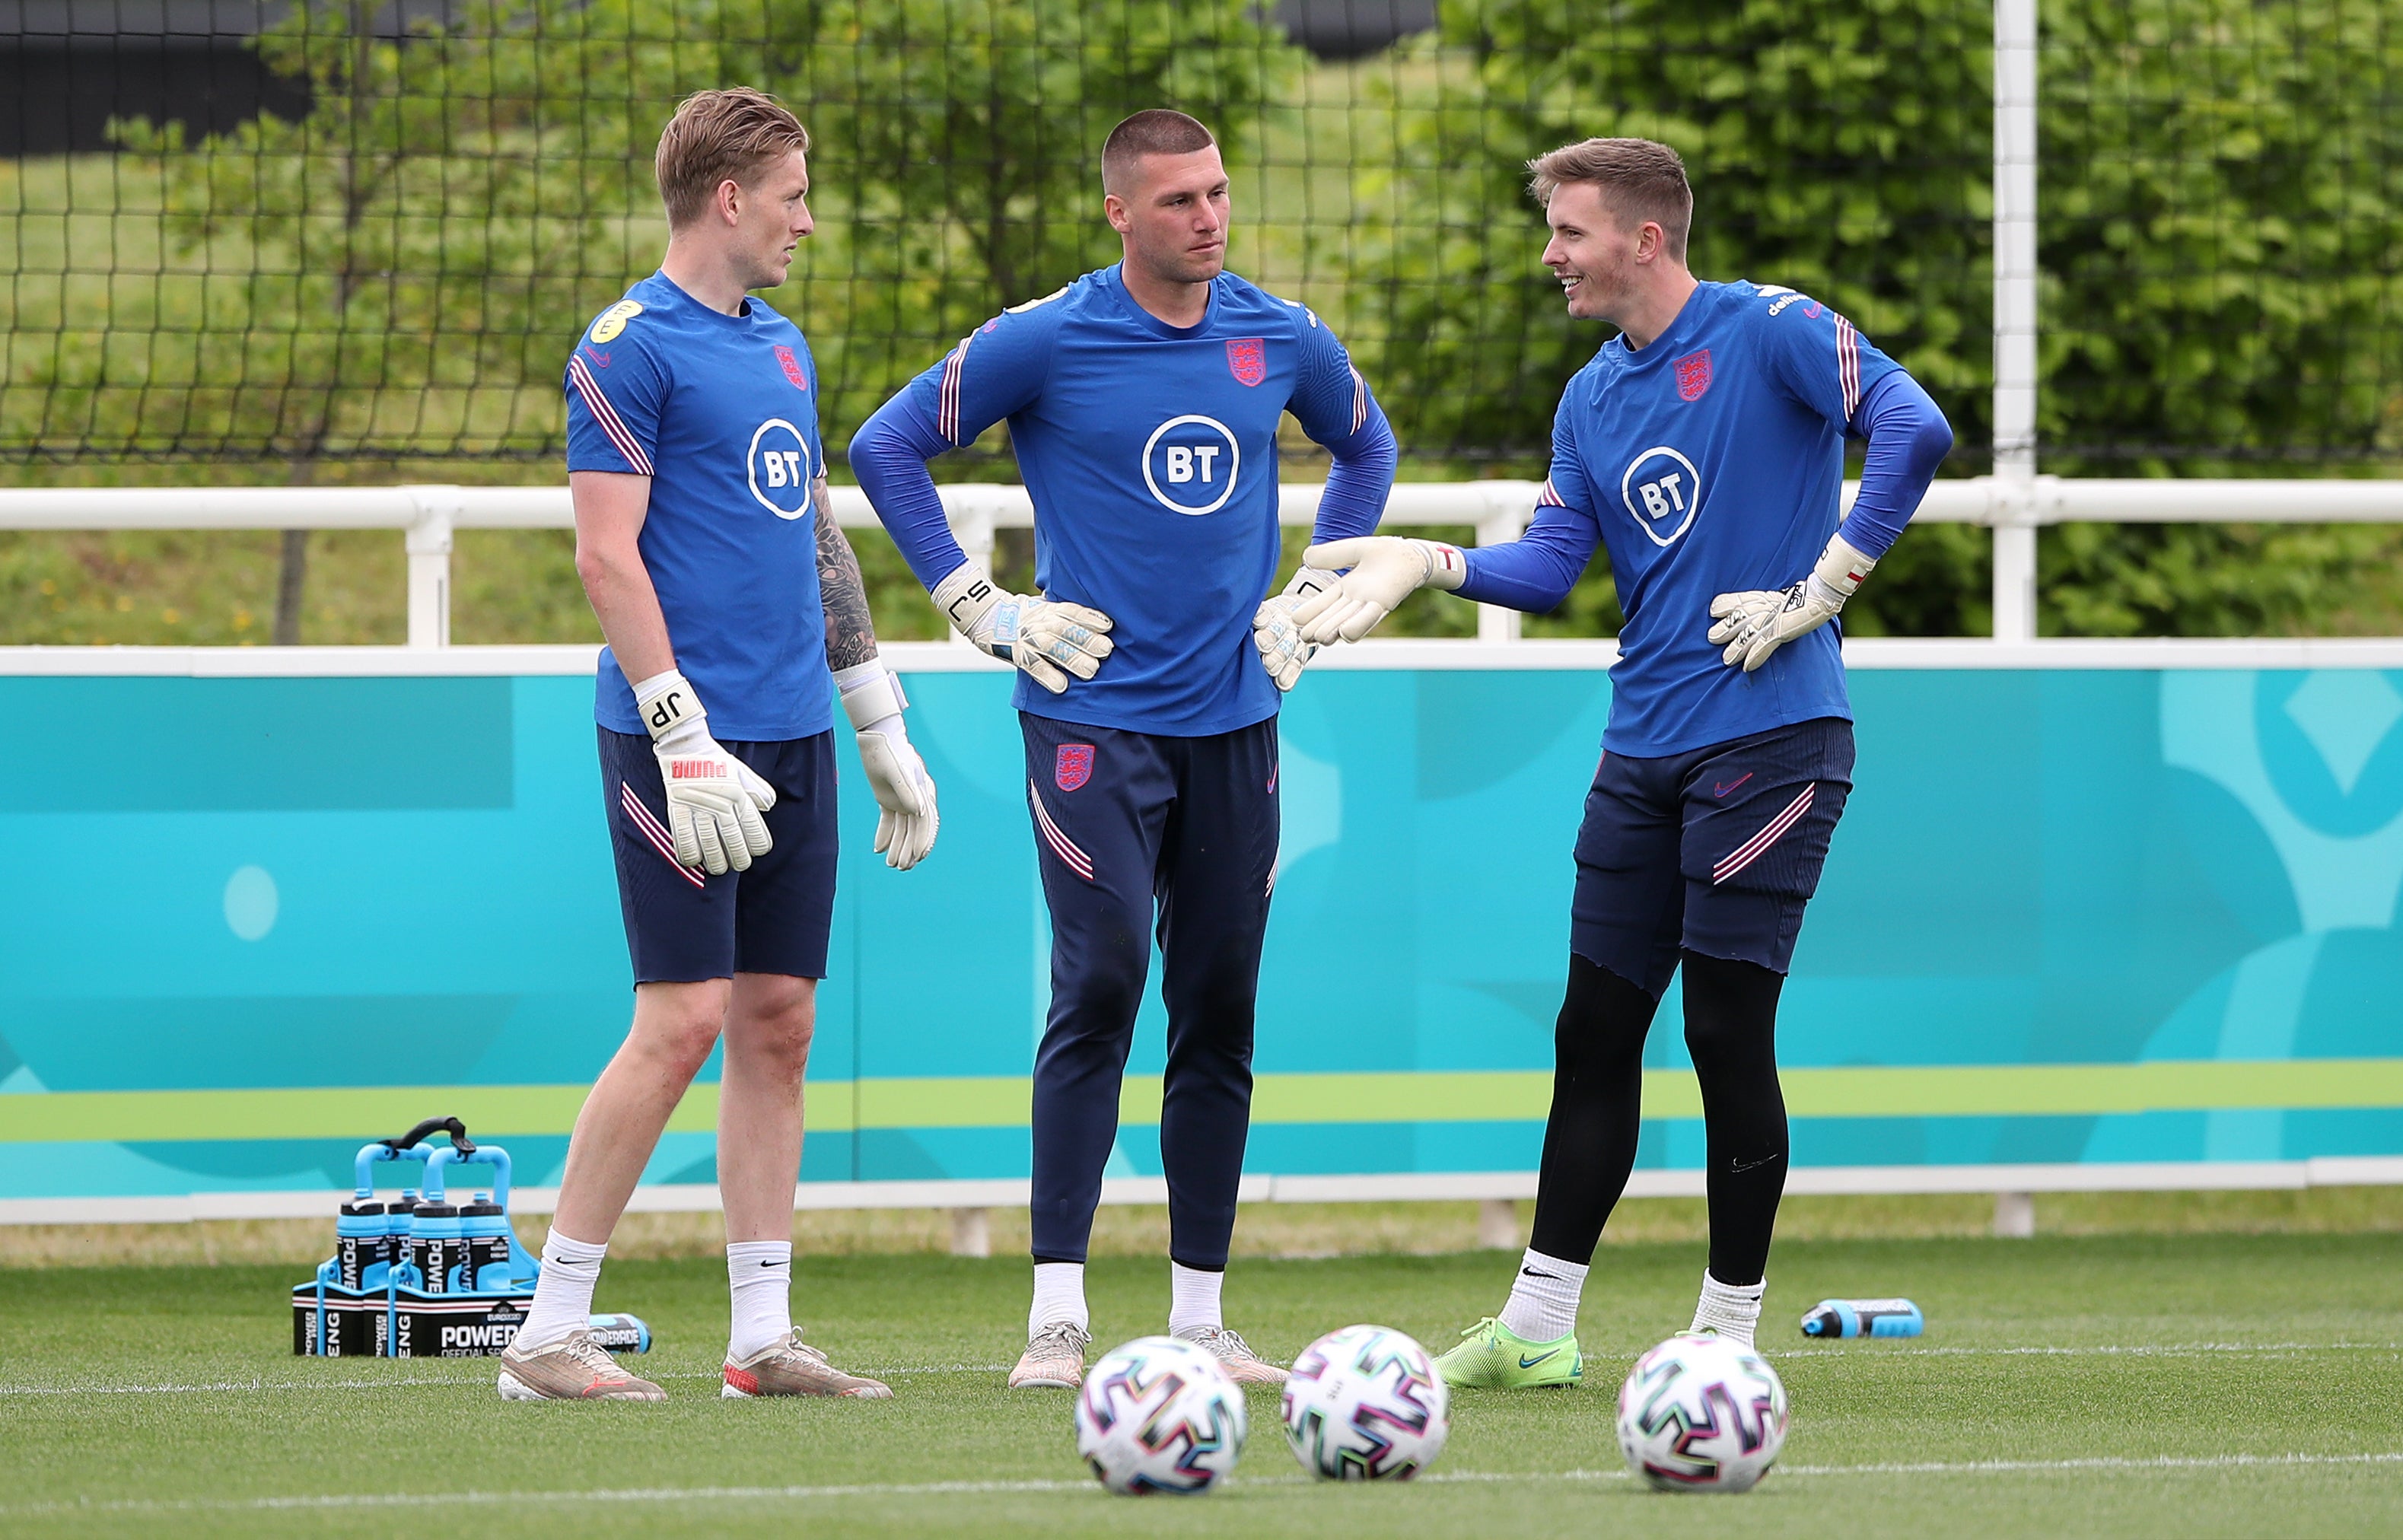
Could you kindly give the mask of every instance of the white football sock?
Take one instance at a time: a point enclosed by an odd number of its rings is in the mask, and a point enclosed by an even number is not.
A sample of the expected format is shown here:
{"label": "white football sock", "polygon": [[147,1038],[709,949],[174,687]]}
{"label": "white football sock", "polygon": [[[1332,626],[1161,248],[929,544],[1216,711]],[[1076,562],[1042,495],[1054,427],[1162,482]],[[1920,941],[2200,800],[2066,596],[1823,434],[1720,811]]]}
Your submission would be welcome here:
{"label": "white football sock", "polygon": [[1525,1252],[1510,1295],[1499,1317],[1503,1326],[1530,1342],[1550,1342],[1574,1332],[1583,1284],[1590,1268],[1550,1256],[1530,1248]]}
{"label": "white football sock", "polygon": [[785,1339],[792,1330],[789,1299],[793,1246],[790,1242],[729,1242],[727,1250],[731,1304],[731,1325],[728,1352],[729,1361],[743,1360]]}
{"label": "white football sock", "polygon": [[528,1349],[548,1345],[588,1325],[593,1295],[607,1245],[576,1241],[553,1228],[542,1249],[542,1264],[533,1304],[513,1342]]}
{"label": "white football sock", "polygon": [[1171,1335],[1179,1335],[1197,1328],[1221,1329],[1224,1325],[1221,1299],[1225,1271],[1192,1269],[1172,1261],[1172,1300],[1169,1322]]}
{"label": "white football sock", "polygon": [[1066,1321],[1081,1330],[1090,1329],[1090,1317],[1084,1292],[1085,1264],[1065,1262],[1037,1262],[1034,1264],[1035,1285],[1028,1329],[1030,1338],[1049,1325]]}
{"label": "white football sock", "polygon": [[1715,1329],[1720,1335],[1747,1348],[1753,1347],[1756,1329],[1762,1307],[1766,1281],[1741,1286],[1723,1283],[1706,1271],[1691,1330]]}

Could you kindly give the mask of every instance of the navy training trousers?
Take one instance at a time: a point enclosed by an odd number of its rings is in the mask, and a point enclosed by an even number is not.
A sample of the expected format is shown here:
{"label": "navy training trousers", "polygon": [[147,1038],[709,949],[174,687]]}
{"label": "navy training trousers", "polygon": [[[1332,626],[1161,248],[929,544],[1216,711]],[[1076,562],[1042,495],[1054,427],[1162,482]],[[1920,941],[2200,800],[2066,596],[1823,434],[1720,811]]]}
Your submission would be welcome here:
{"label": "navy training trousers", "polygon": [[1146,982],[1155,921],[1162,958],[1168,1040],[1159,1140],[1169,1195],[1172,1259],[1197,1269],[1225,1268],[1249,1121],[1256,992],[1279,840],[1276,721],[1205,737],[1173,737],[1063,722],[1021,713],[1030,808],[1052,930],[1052,999],[1035,1065],[1033,1100],[1032,1254],[1037,1261],[1084,1261],[1104,1167],[1117,1134],[1121,1080]]}

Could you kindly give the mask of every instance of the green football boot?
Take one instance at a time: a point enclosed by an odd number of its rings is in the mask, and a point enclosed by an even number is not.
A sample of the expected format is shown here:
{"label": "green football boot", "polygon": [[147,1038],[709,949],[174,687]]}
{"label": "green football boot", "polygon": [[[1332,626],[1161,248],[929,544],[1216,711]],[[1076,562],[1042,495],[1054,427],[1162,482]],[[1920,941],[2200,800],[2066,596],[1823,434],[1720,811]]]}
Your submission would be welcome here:
{"label": "green football boot", "polygon": [[1463,1333],[1462,1342],[1435,1359],[1435,1367],[1445,1380],[1454,1387],[1509,1389],[1573,1387],[1582,1382],[1582,1358],[1574,1333],[1547,1342],[1531,1342],[1509,1330],[1494,1318],[1486,1318]]}

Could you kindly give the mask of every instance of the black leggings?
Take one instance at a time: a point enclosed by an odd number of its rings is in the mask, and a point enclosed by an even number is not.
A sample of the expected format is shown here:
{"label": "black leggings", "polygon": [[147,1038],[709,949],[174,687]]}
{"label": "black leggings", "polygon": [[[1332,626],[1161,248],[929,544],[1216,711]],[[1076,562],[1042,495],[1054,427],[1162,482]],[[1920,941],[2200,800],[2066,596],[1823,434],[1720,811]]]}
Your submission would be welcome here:
{"label": "black leggings", "polygon": [[[1774,1059],[1774,1020],[1783,976],[1751,963],[1715,958],[1688,950],[1682,953],[1687,1041],[1700,1081],[1707,1134],[1711,1275],[1725,1284],[1747,1285],[1762,1280],[1787,1165],[1788,1128]],[[1531,1245],[1535,1251],[1567,1261],[1589,1262],[1633,1167],[1640,1128],[1643,1046],[1659,1002],[1640,987],[1581,956],[1572,954],[1566,996],[1557,1021],[1555,1089],[1546,1133]]]}

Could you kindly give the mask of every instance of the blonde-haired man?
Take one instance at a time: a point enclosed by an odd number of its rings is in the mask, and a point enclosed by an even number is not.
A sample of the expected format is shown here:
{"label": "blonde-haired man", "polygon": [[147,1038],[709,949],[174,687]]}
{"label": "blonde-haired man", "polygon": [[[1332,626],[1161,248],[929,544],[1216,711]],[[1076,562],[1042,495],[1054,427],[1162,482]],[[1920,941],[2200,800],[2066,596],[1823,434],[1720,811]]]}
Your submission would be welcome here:
{"label": "blonde-haired man", "polygon": [[838,848],[831,711],[840,696],[882,813],[875,848],[905,870],[928,853],[938,829],[935,788],[903,728],[900,689],[879,659],[857,562],[830,513],[813,361],[799,328],[746,293],[784,283],[798,243],[810,233],[806,131],[779,102],[755,90],[702,91],[682,104],[660,141],[656,169],[672,231],[661,268],[593,319],[570,356],[565,382],[578,571],[604,633],[596,706],[604,797],[636,988],[632,1027],[578,1115],[533,1309],[502,1359],[499,1390],[507,1399],[664,1399],[660,1387],[625,1372],[593,1339],[586,1321],[607,1241],[673,1111],[715,1046],[724,1044],[716,1166],[726,1214],[732,1317],[721,1394],[886,1397],[888,1386],[836,1369],[791,1326],[791,1213],[802,1139],[801,1089],[828,945]]}

